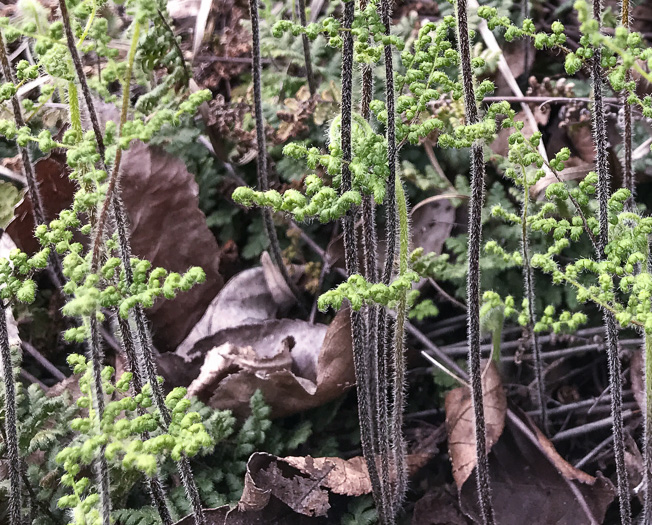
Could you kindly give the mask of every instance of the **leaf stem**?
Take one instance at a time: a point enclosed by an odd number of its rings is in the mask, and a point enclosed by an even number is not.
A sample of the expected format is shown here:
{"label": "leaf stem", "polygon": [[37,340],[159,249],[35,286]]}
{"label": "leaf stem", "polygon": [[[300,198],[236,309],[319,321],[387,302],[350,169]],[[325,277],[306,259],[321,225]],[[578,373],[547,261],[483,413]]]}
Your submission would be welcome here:
{"label": "leaf stem", "polygon": [[[481,513],[484,525],[493,525],[495,521],[491,492],[486,442],[486,426],[484,412],[483,392],[481,376],[480,330],[480,249],[482,234],[481,214],[483,205],[485,169],[482,144],[476,142],[471,147],[471,192],[469,218],[468,258],[469,262],[467,284],[469,367],[471,379],[472,401],[474,412],[477,462],[476,466],[478,495]],[[467,125],[477,124],[479,120],[478,110],[475,95],[468,24],[467,0],[456,0],[456,10],[459,48],[466,120]]]}
{"label": "leaf stem", "polygon": [[[258,191],[269,191],[269,184],[267,164],[267,152],[262,109],[262,93],[260,39],[258,0],[249,0],[250,15],[252,30],[252,72],[254,88],[254,109],[256,126]],[[282,257],[280,246],[271,211],[269,208],[263,207],[262,212],[264,227],[270,243],[271,256],[288,286],[301,306],[302,304],[300,291],[290,276]]]}
{"label": "leaf stem", "polygon": [[6,314],[6,304],[0,300],[0,351],[2,363],[2,372],[4,384],[5,398],[6,442],[7,450],[10,488],[9,501],[9,519],[11,525],[21,525],[22,521],[20,458],[18,444],[15,383],[7,325]]}
{"label": "leaf stem", "polygon": [[[618,486],[621,521],[623,525],[631,525],[631,512],[628,476],[625,463],[622,405],[622,391],[621,364],[618,352],[618,332],[615,318],[612,312],[603,309],[603,315],[607,344],[607,353],[611,390],[611,401],[613,421],[614,449]],[[598,248],[596,255],[600,261],[605,259],[604,250],[609,238],[608,203],[610,192],[610,176],[608,164],[607,135],[603,96],[601,57],[601,48],[599,44],[594,50],[590,68],[594,100],[592,122],[596,153],[596,169],[598,176],[597,190],[599,207],[598,214],[599,223]],[[597,22],[600,31],[602,11],[602,0],[592,0],[593,17]]]}

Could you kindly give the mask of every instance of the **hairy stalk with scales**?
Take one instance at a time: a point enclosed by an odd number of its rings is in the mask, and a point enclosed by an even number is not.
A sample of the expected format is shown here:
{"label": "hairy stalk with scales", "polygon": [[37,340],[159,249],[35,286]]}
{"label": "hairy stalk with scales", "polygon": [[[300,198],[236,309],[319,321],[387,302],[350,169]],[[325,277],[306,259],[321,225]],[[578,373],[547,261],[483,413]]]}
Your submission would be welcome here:
{"label": "hairy stalk with scales", "polygon": [[[358,401],[358,408],[361,436],[361,442],[381,523],[393,523],[393,515],[388,505],[388,497],[385,487],[385,480],[379,475],[376,451],[383,462],[383,451],[378,449],[377,442],[374,408],[371,404],[373,376],[370,372],[370,355],[364,342],[365,330],[365,319],[361,313],[351,309],[351,332]],[[352,26],[355,12],[355,2],[350,0],[344,3],[342,26],[345,32],[343,36],[342,59],[341,139],[342,161],[340,194],[344,194],[352,189],[352,175],[349,165],[352,159],[352,103],[353,81],[353,61],[354,57],[353,36],[350,30]],[[358,257],[355,224],[355,211],[351,210],[342,217],[346,272],[349,276],[358,273]]]}
{"label": "hairy stalk with scales", "polygon": [[[630,191],[630,197],[627,202],[628,209],[633,212],[635,208],[636,182],[632,165],[632,108],[629,102],[626,90],[621,94],[622,114],[623,148],[622,164],[623,174],[623,187]],[[621,0],[621,25],[628,30],[630,29],[631,20],[629,0]],[[625,74],[625,82],[630,82],[632,79],[631,70],[628,69]]]}
{"label": "hairy stalk with scales", "polygon": [[[249,0],[249,6],[252,29],[252,72],[254,88],[254,109],[256,128],[257,152],[257,165],[258,187],[260,191],[269,191],[269,183],[267,165],[267,155],[264,124],[262,110],[262,91],[259,16],[257,0]],[[264,227],[270,243],[270,249],[272,258],[282,275],[284,280],[301,305],[301,293],[290,276],[283,260],[276,230],[274,225],[272,213],[268,208],[263,208],[262,212]]]}
{"label": "hairy stalk with scales", "polygon": [[3,300],[0,300],[0,358],[2,362],[2,372],[4,384],[5,403],[5,429],[7,453],[9,461],[8,467],[9,471],[10,492],[9,505],[9,515],[10,525],[22,525],[20,468],[21,463],[19,455],[16,413],[16,400],[14,376],[9,341],[6,317],[6,306]]}
{"label": "hairy stalk with scales", "polygon": [[[147,379],[151,387],[155,403],[162,417],[163,427],[166,432],[171,422],[170,412],[165,403],[161,387],[158,381],[152,354],[151,339],[142,308],[139,304],[135,309],[135,318],[139,342],[141,365],[146,373]],[[109,173],[105,165],[106,152],[97,114],[83,69],[81,59],[75,43],[65,0],[60,0],[60,6],[65,35],[76,73],[86,104],[100,155],[102,168]],[[112,191],[108,191],[103,208],[108,210],[109,202],[113,212],[117,228],[121,257],[125,272],[125,278],[128,285],[133,284],[133,276],[131,272],[131,251],[126,216],[117,189],[120,158],[117,154],[109,185]],[[191,504],[195,521],[199,525],[204,525],[206,521],[197,487],[187,458],[183,456],[177,463],[181,479]],[[91,322],[91,341],[94,375],[99,377],[100,361],[96,361],[95,356],[99,357],[99,332],[96,323]],[[95,269],[99,263],[98,241],[101,241],[103,234],[103,223],[99,218],[93,246],[93,256]],[[121,116],[121,129],[125,122],[128,105],[129,82],[125,82],[123,89],[123,102]],[[138,34],[138,23],[136,20],[130,55],[135,53]],[[106,465],[106,459],[100,454],[100,465]],[[98,342],[98,347],[93,348],[93,340]],[[133,67],[133,55],[129,60]],[[108,483],[108,474],[105,481]]]}
{"label": "hairy stalk with scales", "polygon": [[[312,67],[312,62],[310,50],[310,43],[307,35],[303,32],[302,37],[302,42],[304,54],[304,59],[306,72],[306,76],[311,96],[315,96],[317,87]],[[307,23],[306,16],[306,9],[305,0],[298,0],[297,4],[297,8],[301,25],[305,27]]]}
{"label": "hairy stalk with scales", "polygon": [[[24,146],[19,145],[17,146],[21,156],[23,173],[27,184],[28,193],[32,207],[35,227],[45,223],[45,216],[42,199],[28,149]],[[4,41],[4,37],[0,29],[0,63],[5,81],[15,84],[14,72],[11,66]],[[60,289],[62,277],[61,261],[55,251],[50,256],[52,267],[51,276],[55,285]],[[21,128],[25,126],[25,122],[17,95],[15,93],[11,98],[14,119],[17,127]]]}
{"label": "hairy stalk with scales", "polygon": [[[380,346],[380,357],[381,363],[379,373],[381,384],[390,378],[392,409],[389,415],[390,445],[392,452],[391,472],[396,477],[390,507],[393,517],[401,506],[407,487],[407,470],[405,462],[405,444],[402,432],[404,401],[405,362],[404,353],[404,326],[407,306],[406,295],[399,300],[395,321],[389,316],[387,310],[381,311],[379,331],[381,335]],[[384,46],[385,80],[385,91],[387,115],[386,133],[389,174],[387,182],[386,224],[386,255],[383,281],[386,285],[391,281],[396,255],[396,249],[398,241],[407,254],[409,239],[409,228],[406,215],[404,222],[401,214],[408,211],[405,196],[396,165],[397,155],[395,93],[392,46],[387,42]],[[391,21],[391,0],[380,0],[380,18],[385,30],[385,36],[390,37]],[[400,259],[399,277],[407,271],[407,260]],[[386,390],[387,386],[381,385],[381,393]]]}
{"label": "hairy stalk with scales", "polygon": [[[481,215],[484,197],[484,180],[485,170],[482,144],[476,141],[471,147],[471,195],[469,207],[468,274],[467,287],[469,366],[474,414],[477,464],[476,469],[477,485],[482,518],[485,525],[493,525],[495,520],[490,488],[489,467],[486,444],[486,425],[485,421],[480,356],[480,248],[482,233]],[[467,6],[466,0],[457,0],[456,5],[457,28],[466,121],[467,125],[477,124],[479,120],[471,61]]]}
{"label": "hairy stalk with scales", "polygon": [[[368,357],[368,375],[371,381],[370,396],[370,405],[377,417],[373,418],[373,431],[376,437],[373,441],[374,455],[380,458],[380,478],[383,485],[389,477],[389,462],[390,448],[389,435],[386,429],[390,428],[388,419],[389,413],[386,373],[388,366],[385,346],[380,347],[378,342],[384,340],[379,337],[379,317],[385,314],[378,305],[372,304],[364,307],[361,314],[364,318],[366,347],[365,352]],[[361,209],[362,231],[361,245],[364,259],[364,275],[369,283],[378,283],[378,271],[376,257],[378,246],[375,213],[375,202],[372,196],[363,194]],[[365,121],[370,122],[370,104],[373,98],[373,76],[372,65],[362,63],[361,72],[361,89],[360,114]],[[360,12],[367,8],[368,0],[359,0]],[[386,491],[383,487],[380,498],[386,501]]]}
{"label": "hairy stalk with scales", "polygon": [[538,335],[534,329],[536,324],[535,301],[535,288],[533,268],[530,263],[529,233],[527,225],[529,200],[530,200],[529,191],[530,186],[528,183],[525,167],[522,166],[523,186],[522,222],[521,235],[521,244],[523,264],[524,293],[527,300],[528,329],[530,338],[530,342],[534,359],[535,377],[537,384],[537,394],[540,413],[540,418],[544,433],[549,434],[545,392],[545,379],[541,351],[541,347],[539,343]]}
{"label": "hairy stalk with scales", "polygon": [[[617,475],[621,523],[627,525],[631,524],[631,510],[629,496],[629,486],[624,453],[624,433],[623,428],[621,362],[618,353],[618,330],[613,313],[603,309],[603,315],[607,345],[607,354],[609,369],[614,442],[614,452]],[[601,46],[594,48],[594,54],[590,64],[591,80],[594,96],[593,118],[592,122],[596,153],[596,170],[598,177],[597,189],[599,206],[598,219],[599,224],[598,247],[599,251],[596,255],[600,261],[605,259],[604,249],[608,241],[609,230],[608,213],[608,203],[610,192],[610,176],[607,155],[607,138],[601,70]],[[593,16],[599,27],[602,14],[602,0],[592,0]]]}

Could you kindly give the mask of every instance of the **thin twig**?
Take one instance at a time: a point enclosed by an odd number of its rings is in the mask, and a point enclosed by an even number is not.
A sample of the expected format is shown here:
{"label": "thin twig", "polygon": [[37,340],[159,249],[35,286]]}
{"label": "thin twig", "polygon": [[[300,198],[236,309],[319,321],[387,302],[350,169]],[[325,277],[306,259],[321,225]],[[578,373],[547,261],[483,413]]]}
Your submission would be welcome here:
{"label": "thin twig", "polygon": [[[307,80],[311,96],[315,96],[317,87],[312,68],[312,62],[310,50],[310,42],[306,34],[302,32],[302,40]],[[306,18],[306,9],[305,0],[298,0],[297,4],[297,8],[299,12],[299,17],[302,27],[306,27],[307,23]]]}

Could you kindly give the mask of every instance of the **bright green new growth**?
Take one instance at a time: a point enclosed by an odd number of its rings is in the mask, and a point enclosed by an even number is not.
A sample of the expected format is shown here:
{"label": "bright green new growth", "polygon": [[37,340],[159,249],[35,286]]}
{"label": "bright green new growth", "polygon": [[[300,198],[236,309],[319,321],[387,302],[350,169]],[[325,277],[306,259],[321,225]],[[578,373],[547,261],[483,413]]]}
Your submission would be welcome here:
{"label": "bright green new growth", "polygon": [[[106,404],[101,421],[93,408],[92,370],[85,357],[73,354],[68,357],[68,361],[79,380],[80,389],[83,395],[77,400],[77,407],[88,410],[88,416],[74,418],[70,423],[70,428],[78,433],[77,440],[57,454],[56,461],[63,466],[65,472],[60,481],[73,492],[59,499],[58,507],[71,509],[76,523],[101,523],[100,513],[96,507],[100,497],[91,489],[91,481],[86,477],[78,477],[82,468],[91,464],[96,456],[103,451],[110,465],[118,464],[126,471],[133,469],[150,477],[155,475],[162,460],[167,456],[177,461],[184,455],[190,458],[214,445],[197,411],[189,413],[190,401],[184,398],[186,389],[174,388],[166,398],[166,403],[172,414],[172,422],[166,432],[158,432],[161,427],[160,416],[153,407],[151,388],[147,385],[140,393],[132,397],[127,395],[133,375],[129,371],[113,383],[114,368],[106,366],[102,373],[105,393],[118,397]],[[143,433],[157,433],[154,437],[142,440]]]}

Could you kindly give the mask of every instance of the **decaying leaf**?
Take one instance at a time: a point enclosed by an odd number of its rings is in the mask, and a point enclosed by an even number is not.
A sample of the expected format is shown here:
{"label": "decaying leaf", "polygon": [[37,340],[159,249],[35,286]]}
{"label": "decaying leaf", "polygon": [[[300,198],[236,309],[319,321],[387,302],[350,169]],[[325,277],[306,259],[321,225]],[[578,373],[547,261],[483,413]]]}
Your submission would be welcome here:
{"label": "decaying leaf", "polygon": [[224,284],[219,271],[219,249],[214,236],[207,226],[205,217],[198,205],[198,186],[193,175],[188,172],[183,162],[160,149],[136,142],[123,157],[121,182],[123,199],[131,225],[131,241],[134,254],[170,271],[183,272],[192,266],[200,266],[206,274],[206,282],[179,295],[173,300],[159,300],[147,313],[152,323],[154,342],[161,351],[173,351],[199,320],[212,300]]}
{"label": "decaying leaf", "polygon": [[[363,458],[357,457],[347,460],[336,458],[291,457],[281,458],[265,453],[254,453],[248,461],[243,493],[236,508],[229,510],[228,506],[210,510],[206,512],[209,523],[222,525],[275,523],[291,525],[297,524],[338,523],[339,519],[333,515],[330,499],[331,494],[354,496],[370,493],[371,485]],[[176,525],[187,525],[193,522],[190,515]]]}
{"label": "decaying leaf", "polygon": [[[72,205],[75,185],[68,177],[68,169],[66,165],[66,154],[62,150],[56,149],[48,156],[37,161],[34,165],[34,171],[42,195],[48,195],[43,203],[46,220],[54,220],[60,211]],[[32,254],[39,250],[40,246],[37,240],[33,235],[34,227],[34,221],[31,200],[26,192],[24,198],[15,206],[14,217],[8,225],[6,231],[15,242],[17,247],[26,252]]]}
{"label": "decaying leaf", "polygon": [[193,347],[197,342],[224,329],[238,326],[246,323],[250,324],[275,318],[279,312],[289,307],[297,301],[268,254],[264,252],[261,258],[262,266],[246,270],[233,277],[213,300],[205,311],[203,316],[177,348],[176,354],[190,361]]}
{"label": "decaying leaf", "polygon": [[633,394],[636,402],[643,413],[646,411],[645,391],[644,359],[644,348],[638,348],[631,354],[630,365],[630,376]]}
{"label": "decaying leaf", "polygon": [[412,240],[413,247],[422,247],[426,253],[432,252],[440,254],[446,240],[449,236],[455,223],[455,209],[447,195],[436,195],[423,200],[411,210]]}
{"label": "decaying leaf", "polygon": [[[475,468],[476,462],[475,427],[471,393],[469,387],[463,386],[450,391],[445,398],[446,421],[449,438],[449,449],[453,470],[453,474],[458,490],[462,487]],[[493,447],[503,432],[507,407],[506,397],[498,371],[494,363],[490,361],[483,371],[482,382],[484,397],[484,408],[487,432],[486,439],[488,452]]]}
{"label": "decaying leaf", "polygon": [[411,525],[467,525],[468,521],[464,516],[459,507],[458,503],[453,495],[441,489],[437,489],[427,493],[415,503]]}
{"label": "decaying leaf", "polygon": [[[567,463],[556,451],[553,445],[534,425],[524,413],[509,411],[506,427],[502,436],[489,455],[492,492],[497,523],[508,525],[521,525],[525,522],[535,525],[561,524],[566,525],[603,523],[606,510],[613,500],[615,492],[612,483],[599,473],[595,478]],[[475,520],[480,519],[475,476],[474,472],[460,491],[460,504],[463,511]]]}
{"label": "decaying leaf", "polygon": [[200,355],[204,357],[201,370],[189,388],[190,392],[214,408],[229,409],[239,416],[248,416],[250,398],[257,389],[261,390],[275,417],[288,415],[318,406],[339,396],[354,383],[349,314],[346,309],[338,313],[329,326],[288,319],[258,321],[224,329],[213,335],[200,341],[194,346],[191,357]]}
{"label": "decaying leaf", "polygon": [[[601,524],[607,508],[614,497],[614,488],[609,480],[600,475],[594,477],[572,466],[561,457],[553,445],[532,422],[527,415],[516,409],[507,409],[506,399],[497,369],[491,362],[483,371],[483,385],[490,475],[496,522],[502,525],[521,525],[524,521],[536,525],[560,524],[571,525],[588,523]],[[476,483],[474,429],[471,396],[468,386],[452,390],[446,397],[447,424],[449,432],[449,445],[454,477],[459,493],[461,510],[477,522],[481,522]]]}

